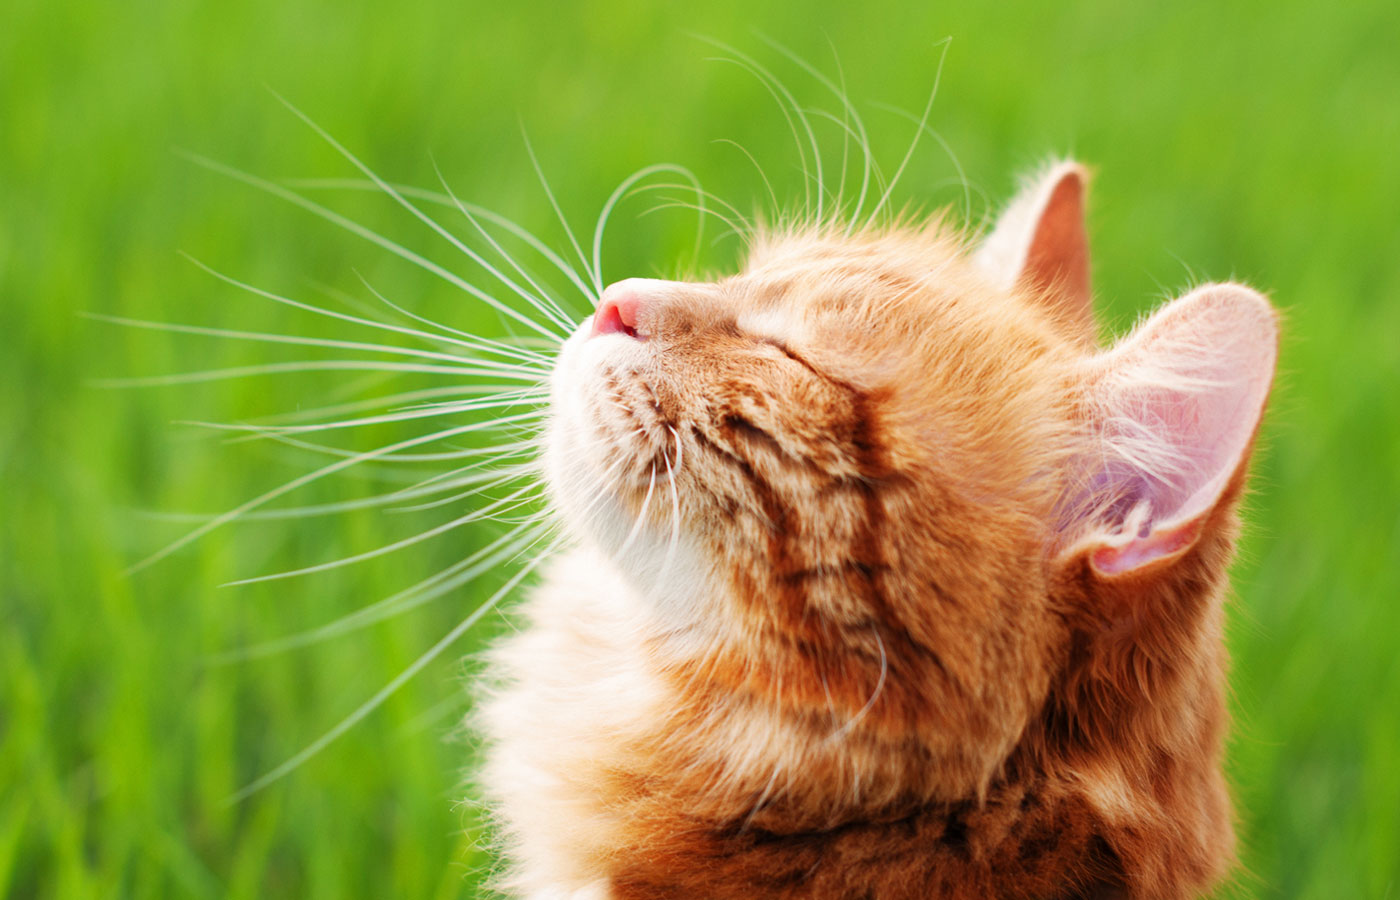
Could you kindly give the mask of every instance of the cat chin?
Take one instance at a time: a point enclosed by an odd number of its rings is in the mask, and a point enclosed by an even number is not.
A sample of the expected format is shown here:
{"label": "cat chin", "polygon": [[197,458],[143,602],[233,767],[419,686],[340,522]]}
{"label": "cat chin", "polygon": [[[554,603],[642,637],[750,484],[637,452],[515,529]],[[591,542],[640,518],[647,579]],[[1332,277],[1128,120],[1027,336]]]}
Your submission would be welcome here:
{"label": "cat chin", "polygon": [[604,546],[621,545],[622,539],[610,540],[616,531],[627,534],[626,513],[609,478],[611,461],[607,459],[606,446],[596,432],[593,394],[601,366],[621,340],[590,340],[591,319],[587,319],[561,347],[551,378],[550,414],[544,436],[545,479],[552,505],[574,537]]}
{"label": "cat chin", "polygon": [[691,631],[714,617],[705,615],[716,583],[708,560],[674,518],[672,489],[667,472],[656,475],[650,505],[655,516],[639,522],[636,511],[628,508],[618,496],[615,459],[609,459],[595,428],[595,396],[602,366],[629,362],[629,356],[643,363],[646,351],[637,341],[623,336],[591,336],[591,320],[586,320],[561,348],[551,380],[551,414],[544,437],[545,478],[551,504],[571,537],[605,557],[657,615],[664,628]]}

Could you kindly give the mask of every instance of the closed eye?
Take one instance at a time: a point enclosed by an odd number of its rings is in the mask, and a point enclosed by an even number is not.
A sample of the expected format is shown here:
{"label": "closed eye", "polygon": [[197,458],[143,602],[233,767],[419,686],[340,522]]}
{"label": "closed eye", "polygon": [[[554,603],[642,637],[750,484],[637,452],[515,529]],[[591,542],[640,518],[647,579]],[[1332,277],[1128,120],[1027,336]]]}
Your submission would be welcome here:
{"label": "closed eye", "polygon": [[829,382],[831,378],[818,369],[810,362],[781,340],[768,337],[755,338],[760,344],[772,347],[788,359],[800,365],[817,377]]}

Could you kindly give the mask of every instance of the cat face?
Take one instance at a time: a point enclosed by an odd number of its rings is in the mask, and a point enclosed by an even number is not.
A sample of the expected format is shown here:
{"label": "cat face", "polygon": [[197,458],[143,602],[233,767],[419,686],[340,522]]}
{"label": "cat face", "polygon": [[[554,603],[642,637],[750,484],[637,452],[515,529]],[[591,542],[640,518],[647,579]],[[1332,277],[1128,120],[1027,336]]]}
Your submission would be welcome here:
{"label": "cat face", "polygon": [[[915,234],[791,235],[767,242],[738,276],[708,285],[629,280],[608,288],[595,316],[567,346],[556,377],[551,459],[554,489],[577,526],[602,544],[642,591],[683,614],[685,622],[763,680],[789,684],[784,703],[840,727],[858,717],[894,736],[911,728],[950,738],[941,752],[963,755],[956,792],[1003,756],[1046,686],[1055,641],[1041,564],[1071,428],[1063,342],[1047,320],[1013,295],[997,292],[968,264],[955,240],[932,228]],[[683,568],[684,586],[666,577],[669,565]],[[773,647],[801,647],[792,658]]]}
{"label": "cat face", "polygon": [[[1077,605],[1094,601],[1063,595],[1064,574],[1087,553],[1094,577],[1110,578],[1171,562],[1197,540],[1202,520],[1242,462],[1267,386],[1272,354],[1212,349],[1241,320],[1255,324],[1271,347],[1273,318],[1247,298],[1189,302],[1107,355],[1093,349],[1079,169],[1064,166],[1019,200],[984,244],[972,249],[938,226],[849,233],[823,228],[765,236],[739,275],[706,284],[629,279],[608,288],[595,314],[565,346],[555,373],[547,461],[552,494],[573,531],[603,550],[673,632],[687,635],[681,654],[702,661],[711,683],[842,735],[903,746],[913,741],[933,764],[924,793],[961,798],[985,785],[1064,677]],[[1240,357],[1265,375],[1231,373]]]}

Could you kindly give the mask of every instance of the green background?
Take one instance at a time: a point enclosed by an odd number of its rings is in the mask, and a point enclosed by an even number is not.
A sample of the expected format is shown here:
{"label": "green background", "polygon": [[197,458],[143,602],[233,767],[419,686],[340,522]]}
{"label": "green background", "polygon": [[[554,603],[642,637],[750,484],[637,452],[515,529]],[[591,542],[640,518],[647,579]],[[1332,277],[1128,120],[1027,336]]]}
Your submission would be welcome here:
{"label": "green background", "polygon": [[[471,299],[328,223],[186,161],[179,147],[266,177],[344,177],[355,173],[263,88],[276,88],[388,178],[434,189],[434,159],[459,194],[511,215],[565,247],[521,144],[522,121],[570,219],[588,224],[614,184],[638,166],[665,160],[690,165],[711,190],[748,210],[764,194],[750,164],[720,137],[741,141],[789,198],[802,188],[789,132],[763,88],[693,35],[729,41],[775,69],[805,105],[833,100],[757,35],[773,36],[834,74],[833,45],[886,170],[904,153],[912,125],[877,103],[917,112],[935,78],[941,39],[952,36],[932,121],[966,169],[976,214],[1010,194],[1016,173],[1066,151],[1096,167],[1091,214],[1099,311],[1115,334],[1161,298],[1201,279],[1237,277],[1267,290],[1286,313],[1280,377],[1256,462],[1248,527],[1229,608],[1236,725],[1229,762],[1238,800],[1244,871],[1228,896],[1351,898],[1396,896],[1400,864],[1400,249],[1400,8],[1392,2],[1229,4],[1187,1],[1152,14],[1125,3],[712,2],[701,11],[623,3],[381,4],[257,0],[230,3],[23,1],[6,5],[0,45],[0,894],[24,897],[471,896],[491,861],[463,775],[473,747],[456,726],[467,705],[461,661],[502,625],[488,621],[324,753],[242,803],[227,797],[316,738],[413,660],[487,594],[491,578],[387,623],[304,649],[228,666],[213,655],[325,623],[444,567],[490,535],[482,528],[324,575],[231,589],[221,583],[362,552],[443,519],[375,511],[223,529],[134,576],[123,569],[191,526],[164,514],[219,512],[307,470],[317,459],[272,443],[232,443],[179,420],[237,420],[382,393],[375,379],[304,376],[113,391],[93,380],[303,358],[285,348],[126,329],[80,316],[81,311],[299,335],[357,334],[225,286],[177,255],[181,250],[239,278],[316,303],[365,301],[358,270],[397,301],[460,329],[500,331]],[[613,219],[604,278],[672,273],[693,235],[693,219],[632,203]],[[449,247],[381,198],[336,196],[336,207],[464,272]],[[930,141],[915,156],[896,197],[927,206],[962,203],[953,163]],[[320,483],[296,499],[325,503],[374,491],[369,475]],[[385,427],[354,438],[362,449],[415,432]],[[707,248],[708,266],[732,265],[733,240]]]}

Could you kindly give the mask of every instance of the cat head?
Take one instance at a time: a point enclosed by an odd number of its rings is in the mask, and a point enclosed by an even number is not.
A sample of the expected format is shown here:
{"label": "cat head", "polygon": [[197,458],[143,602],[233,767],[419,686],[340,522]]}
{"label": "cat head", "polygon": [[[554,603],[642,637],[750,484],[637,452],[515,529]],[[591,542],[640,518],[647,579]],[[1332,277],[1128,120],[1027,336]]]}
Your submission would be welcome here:
{"label": "cat head", "polygon": [[739,274],[704,284],[629,278],[606,289],[595,313],[566,344],[555,372],[546,459],[552,495],[572,532],[601,549],[648,604],[677,656],[702,659],[711,685],[832,729],[848,740],[915,746],[929,763],[925,792],[959,798],[980,789],[1027,740],[1089,743],[1109,717],[1135,715],[1129,681],[1164,653],[1196,658],[1206,614],[1172,605],[1187,585],[1219,585],[1233,534],[1233,507],[1273,374],[1276,320],[1268,301],[1240,284],[1208,284],[1166,305],[1110,349],[1099,349],[1091,309],[1082,168],[1065,162],[1029,184],[985,239],[973,244],[937,221],[917,226],[795,228],[761,235]]}

